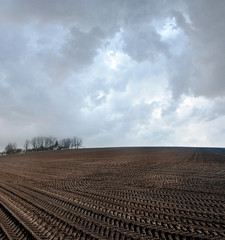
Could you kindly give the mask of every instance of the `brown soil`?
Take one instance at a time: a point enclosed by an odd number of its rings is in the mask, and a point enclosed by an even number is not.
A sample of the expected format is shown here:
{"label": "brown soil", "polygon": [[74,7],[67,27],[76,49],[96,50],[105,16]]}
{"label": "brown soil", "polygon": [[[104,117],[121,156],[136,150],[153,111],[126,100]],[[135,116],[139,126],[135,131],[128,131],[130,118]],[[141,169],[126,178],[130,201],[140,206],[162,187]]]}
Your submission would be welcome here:
{"label": "brown soil", "polygon": [[22,154],[0,157],[0,239],[101,239],[166,239],[170,240],[195,239],[225,239],[225,149],[193,148],[110,148],[108,149],[89,149],[32,153]]}

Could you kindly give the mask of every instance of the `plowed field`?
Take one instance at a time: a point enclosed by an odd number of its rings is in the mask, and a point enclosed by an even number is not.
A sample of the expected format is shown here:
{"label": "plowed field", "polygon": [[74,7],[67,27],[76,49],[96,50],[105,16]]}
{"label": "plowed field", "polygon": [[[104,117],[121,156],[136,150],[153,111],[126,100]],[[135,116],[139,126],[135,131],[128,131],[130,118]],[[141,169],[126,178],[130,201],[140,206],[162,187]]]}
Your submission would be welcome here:
{"label": "plowed field", "polygon": [[132,239],[165,239],[169,240],[198,239],[225,239],[225,149],[201,148],[112,148],[110,149],[88,149],[31,153],[4,156],[0,157],[0,239],[105,239],[125,240]]}

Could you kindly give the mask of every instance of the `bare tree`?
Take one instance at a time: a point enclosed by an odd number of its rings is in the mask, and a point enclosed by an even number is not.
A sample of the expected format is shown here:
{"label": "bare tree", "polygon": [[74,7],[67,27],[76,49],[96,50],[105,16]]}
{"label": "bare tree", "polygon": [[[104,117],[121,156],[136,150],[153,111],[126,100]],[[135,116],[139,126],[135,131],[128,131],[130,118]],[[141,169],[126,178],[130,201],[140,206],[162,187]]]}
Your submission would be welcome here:
{"label": "bare tree", "polygon": [[44,140],[44,146],[48,148],[54,146],[54,145],[57,140],[55,137],[50,137],[52,136],[48,137],[45,137]]}
{"label": "bare tree", "polygon": [[31,142],[31,144],[33,147],[33,149],[37,149],[37,138],[35,137],[33,138],[32,138],[30,142]]}
{"label": "bare tree", "polygon": [[69,149],[71,145],[71,139],[67,138],[66,140],[65,138],[65,148]]}
{"label": "bare tree", "polygon": [[71,146],[72,148],[76,148],[77,149],[81,147],[83,143],[82,139],[78,137],[73,137],[75,138],[71,139]]}
{"label": "bare tree", "polygon": [[57,138],[51,136],[50,138],[49,136],[50,140],[50,146],[53,146],[57,140]]}
{"label": "bare tree", "polygon": [[44,142],[44,138],[40,136],[38,137],[37,138],[37,148],[43,147]]}
{"label": "bare tree", "polygon": [[14,141],[13,145],[13,149],[16,150],[17,149],[17,145]]}
{"label": "bare tree", "polygon": [[57,138],[51,137],[39,137],[41,136],[32,138],[30,142],[29,142],[33,147],[33,149],[38,150],[47,150],[52,149],[57,146],[68,149],[73,148],[79,148],[81,147],[83,143],[82,139],[77,137],[71,138],[65,138],[58,141]]}
{"label": "bare tree", "polygon": [[77,138],[77,148],[80,148],[82,146],[83,142],[82,138]]}
{"label": "bare tree", "polygon": [[47,148],[51,146],[50,139],[51,138],[47,137],[45,139],[45,143],[44,144],[46,148],[47,146]]}
{"label": "bare tree", "polygon": [[60,145],[65,148],[69,149],[71,145],[71,139],[67,138],[60,140]]}
{"label": "bare tree", "polygon": [[77,148],[77,137],[74,137],[71,141],[71,148]]}
{"label": "bare tree", "polygon": [[30,142],[29,140],[26,140],[24,144],[24,148],[26,152],[27,151],[29,146]]}

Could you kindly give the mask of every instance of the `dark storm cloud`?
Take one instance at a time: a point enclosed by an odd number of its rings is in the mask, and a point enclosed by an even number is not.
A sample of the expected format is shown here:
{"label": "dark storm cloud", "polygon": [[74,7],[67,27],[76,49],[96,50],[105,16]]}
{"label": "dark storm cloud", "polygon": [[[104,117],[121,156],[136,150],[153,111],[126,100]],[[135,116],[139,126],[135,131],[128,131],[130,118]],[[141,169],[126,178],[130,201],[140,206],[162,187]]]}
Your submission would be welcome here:
{"label": "dark storm cloud", "polygon": [[79,70],[92,63],[93,59],[97,54],[98,47],[99,49],[100,47],[105,34],[97,27],[96,27],[92,29],[88,32],[87,33],[82,31],[75,27],[74,26],[71,30],[70,36],[68,40],[67,40],[61,50],[62,55],[63,57],[64,65],[65,65],[71,69],[75,70]]}
{"label": "dark storm cloud", "polygon": [[[91,60],[95,54],[97,49],[101,47],[101,39],[106,39],[122,29],[124,33],[123,38],[125,45],[124,50],[137,60],[142,60],[152,58],[156,51],[166,51],[164,44],[160,42],[160,37],[155,30],[152,21],[156,18],[164,17],[172,7],[167,2],[162,10],[161,5],[164,1],[143,1],[139,2],[135,1],[125,1],[122,3],[119,1],[81,1],[64,1],[60,0],[56,2],[51,0],[43,1],[30,0],[32,1],[23,0],[21,1],[3,1],[0,9],[3,18],[7,19],[9,23],[14,24],[18,23],[22,24],[26,24],[31,21],[37,21],[41,24],[61,24],[70,28],[70,36],[65,46],[65,52],[78,56],[81,55],[81,62],[89,57]],[[83,48],[87,48],[87,53],[82,52],[79,54],[79,47]],[[70,47],[76,48],[71,53]]]}
{"label": "dark storm cloud", "polygon": [[190,21],[189,23],[182,13],[176,13],[175,15],[177,22],[189,39],[192,56],[192,67],[188,63],[187,68],[190,73],[189,79],[182,81],[190,83],[189,87],[195,96],[216,97],[225,95],[225,83],[224,79],[225,73],[225,55],[221,53],[225,52],[225,32],[222,30],[225,29],[225,23],[224,19],[225,7],[224,1],[220,0],[215,2],[211,1],[186,1],[187,11]]}

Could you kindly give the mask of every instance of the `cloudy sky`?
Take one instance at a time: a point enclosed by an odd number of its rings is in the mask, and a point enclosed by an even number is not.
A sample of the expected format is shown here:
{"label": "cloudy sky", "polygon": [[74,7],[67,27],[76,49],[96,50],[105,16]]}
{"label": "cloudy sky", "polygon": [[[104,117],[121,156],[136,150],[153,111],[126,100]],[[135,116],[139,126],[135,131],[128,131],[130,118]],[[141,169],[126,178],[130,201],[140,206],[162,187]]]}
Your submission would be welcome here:
{"label": "cloudy sky", "polygon": [[0,150],[9,142],[16,142],[19,146],[23,146],[24,141],[35,136],[54,136],[58,138],[78,136],[82,137],[85,147],[120,146],[225,146],[225,1],[199,0],[112,0],[0,0]]}

